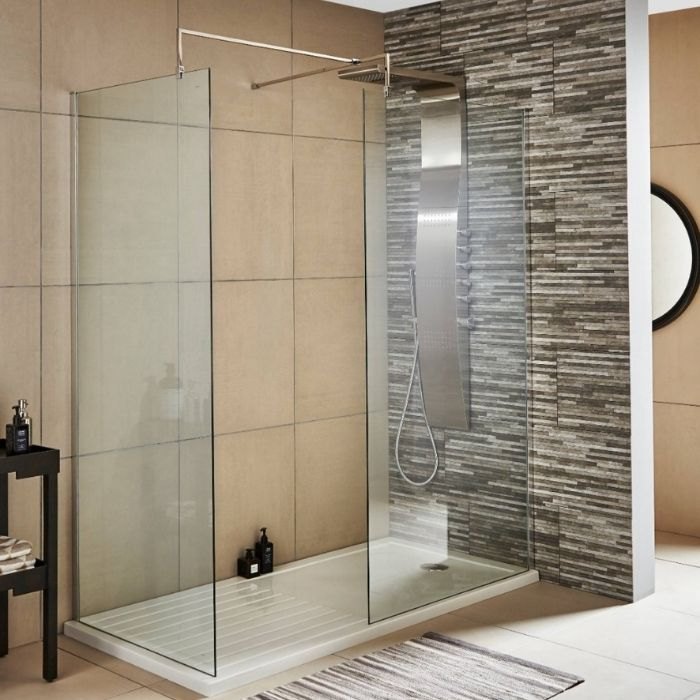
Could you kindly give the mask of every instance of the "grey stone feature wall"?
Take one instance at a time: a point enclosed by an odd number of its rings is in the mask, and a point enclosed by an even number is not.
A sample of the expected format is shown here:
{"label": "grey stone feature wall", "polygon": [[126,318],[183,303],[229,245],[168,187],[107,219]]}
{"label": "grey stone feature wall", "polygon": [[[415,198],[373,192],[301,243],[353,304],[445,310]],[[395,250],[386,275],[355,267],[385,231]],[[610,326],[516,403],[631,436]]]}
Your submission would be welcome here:
{"label": "grey stone feature wall", "polygon": [[[428,489],[411,488],[398,477],[393,461],[393,441],[408,382],[412,352],[407,270],[414,262],[417,201],[420,172],[420,129],[418,104],[409,96],[392,96],[387,106],[390,471],[391,524],[393,533],[427,543],[443,537],[447,518],[451,548],[519,565],[528,559],[525,504],[530,497],[534,564],[545,580],[626,600],[632,597],[630,425],[626,163],[625,30],[624,0],[446,0],[391,13],[385,19],[385,45],[397,65],[465,74],[467,85],[470,183],[468,221],[472,246],[470,303],[459,308],[477,324],[469,339],[470,432],[437,431],[441,460],[440,475]],[[425,474],[431,453],[414,390],[401,453],[413,475]],[[526,125],[524,185],[527,207],[526,246],[518,224],[519,186],[515,174],[517,121],[524,112]]]}

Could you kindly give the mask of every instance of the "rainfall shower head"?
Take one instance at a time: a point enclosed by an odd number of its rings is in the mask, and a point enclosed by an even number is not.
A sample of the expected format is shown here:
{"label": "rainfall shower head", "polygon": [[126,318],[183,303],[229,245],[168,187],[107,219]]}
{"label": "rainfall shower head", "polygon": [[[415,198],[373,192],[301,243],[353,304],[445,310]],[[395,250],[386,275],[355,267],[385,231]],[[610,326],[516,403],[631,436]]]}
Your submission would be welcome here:
{"label": "rainfall shower head", "polygon": [[418,92],[440,92],[445,91],[456,92],[464,87],[464,79],[457,76],[403,68],[392,66],[387,66],[388,61],[368,61],[339,70],[337,74],[340,79],[373,84],[387,84],[387,77],[389,78],[388,83],[391,87],[407,90],[412,89]]}

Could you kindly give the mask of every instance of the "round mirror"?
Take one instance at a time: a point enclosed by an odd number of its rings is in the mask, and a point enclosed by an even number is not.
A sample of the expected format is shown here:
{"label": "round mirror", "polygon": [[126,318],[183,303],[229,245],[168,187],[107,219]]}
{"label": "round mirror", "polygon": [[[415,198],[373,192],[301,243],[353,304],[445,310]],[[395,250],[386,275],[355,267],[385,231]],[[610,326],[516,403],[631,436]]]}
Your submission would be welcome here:
{"label": "round mirror", "polygon": [[676,319],[690,303],[697,289],[700,277],[698,260],[699,248],[697,227],[689,211],[681,201],[667,190],[652,183],[651,190],[652,272],[652,307],[653,329],[656,330]]}

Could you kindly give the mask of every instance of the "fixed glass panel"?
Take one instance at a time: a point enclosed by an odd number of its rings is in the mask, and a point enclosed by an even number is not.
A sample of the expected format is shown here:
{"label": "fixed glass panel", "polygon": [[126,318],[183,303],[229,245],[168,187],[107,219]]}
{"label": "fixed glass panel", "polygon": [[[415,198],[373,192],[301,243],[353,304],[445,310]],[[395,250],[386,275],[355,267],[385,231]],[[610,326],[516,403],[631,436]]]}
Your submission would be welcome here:
{"label": "fixed glass panel", "polygon": [[[366,206],[369,588],[369,621],[378,621],[522,572],[529,567],[526,304],[527,293],[523,168],[523,114],[475,107],[463,118],[461,135],[436,138],[431,115],[446,112],[416,91],[393,90],[385,102],[381,91],[368,89],[365,94],[365,160]],[[430,235],[437,230],[441,251],[440,274],[420,280],[421,255],[435,253]],[[449,411],[435,410],[425,392],[445,381],[452,381]],[[430,148],[451,143],[449,164]],[[421,283],[431,296],[440,307],[421,306]],[[439,322],[451,324],[441,345]],[[447,109],[449,126],[454,126],[455,102]],[[426,221],[426,202],[437,203],[429,213],[436,221]],[[450,368],[438,359],[450,350]],[[456,235],[443,235],[456,219]],[[459,179],[457,201],[451,192]]]}
{"label": "fixed glass panel", "polygon": [[75,278],[76,284],[75,375],[78,500],[78,617],[84,623],[209,674],[216,674],[213,548],[213,461],[212,434],[209,72],[205,70],[79,93],[74,97]]}

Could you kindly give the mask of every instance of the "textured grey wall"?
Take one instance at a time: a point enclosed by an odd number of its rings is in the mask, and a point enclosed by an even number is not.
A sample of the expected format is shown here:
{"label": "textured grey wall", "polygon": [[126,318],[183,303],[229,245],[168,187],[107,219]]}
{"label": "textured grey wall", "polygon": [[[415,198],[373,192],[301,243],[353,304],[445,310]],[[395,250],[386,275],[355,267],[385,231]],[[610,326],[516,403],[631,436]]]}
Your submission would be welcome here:
{"label": "textured grey wall", "polygon": [[[477,319],[477,333],[470,338],[473,429],[467,435],[440,435],[443,470],[433,487],[423,491],[407,488],[391,471],[392,526],[400,533],[430,539],[442,525],[431,512],[450,513],[450,545],[475,554],[519,562],[526,552],[522,531],[527,418],[524,412],[523,382],[529,374],[531,489],[533,509],[535,564],[544,579],[628,600],[632,594],[625,78],[625,0],[447,0],[387,15],[385,43],[397,64],[465,73],[472,126],[470,168],[479,149],[488,156],[478,187],[483,210],[469,212],[474,245],[484,265],[474,267],[476,298],[469,313]],[[419,126],[415,106],[404,110],[396,97],[387,106],[390,410],[392,440],[406,385],[411,342],[405,273],[411,262]],[[514,127],[500,143],[496,131],[478,127],[476,104],[526,111],[528,131],[526,185],[529,214],[528,234],[529,296],[518,283],[517,262],[522,259],[514,210],[493,217],[494,203],[485,198],[498,185],[505,189],[511,208],[517,203],[516,183],[495,180],[494,158],[514,159]],[[414,398],[405,446],[409,461],[426,464],[426,443]],[[520,342],[511,342],[523,329],[528,310],[529,373]],[[482,339],[478,336],[486,318],[495,319]],[[485,316],[480,321],[479,299]]]}

